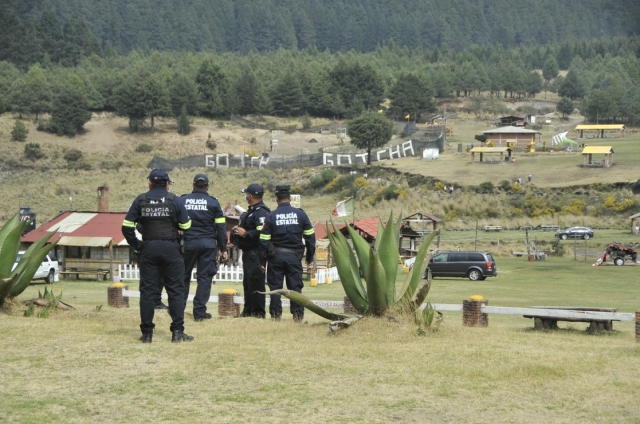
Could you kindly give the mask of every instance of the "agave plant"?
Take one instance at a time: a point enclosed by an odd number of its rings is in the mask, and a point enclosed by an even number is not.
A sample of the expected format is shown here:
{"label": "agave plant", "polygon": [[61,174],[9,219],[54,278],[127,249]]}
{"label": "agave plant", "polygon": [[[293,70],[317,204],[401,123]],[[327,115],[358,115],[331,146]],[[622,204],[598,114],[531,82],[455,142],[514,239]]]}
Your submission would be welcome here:
{"label": "agave plant", "polygon": [[[435,312],[427,305],[426,310],[421,310],[421,306],[429,291],[431,279],[429,274],[427,279],[421,281],[430,257],[428,250],[430,243],[438,232],[432,232],[424,241],[418,252],[414,266],[410,271],[400,291],[395,290],[399,261],[399,240],[401,221],[400,217],[394,222],[392,212],[385,227],[380,220],[378,235],[373,247],[351,227],[346,225],[353,244],[353,250],[345,237],[332,222],[333,233],[328,232],[330,244],[333,252],[341,282],[347,296],[360,315],[382,316],[390,312],[408,312],[414,314],[417,322],[428,327],[433,320]],[[346,314],[333,314],[319,307],[303,295],[286,290],[280,290],[270,294],[281,294],[319,315],[332,320],[343,320],[351,317]]]}
{"label": "agave plant", "polygon": [[55,246],[57,241],[47,245],[47,241],[56,233],[52,232],[31,245],[23,255],[18,264],[13,269],[20,247],[20,238],[24,230],[30,223],[30,221],[21,221],[18,213],[9,219],[0,230],[0,306],[2,306],[8,298],[14,298],[23,292],[28,286],[44,258]]}

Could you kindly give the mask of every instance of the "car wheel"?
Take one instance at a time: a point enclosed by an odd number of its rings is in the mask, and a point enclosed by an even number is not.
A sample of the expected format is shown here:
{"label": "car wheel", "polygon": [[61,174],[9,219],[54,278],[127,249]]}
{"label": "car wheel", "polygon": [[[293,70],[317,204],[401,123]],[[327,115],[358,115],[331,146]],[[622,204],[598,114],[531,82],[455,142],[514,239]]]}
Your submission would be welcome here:
{"label": "car wheel", "polygon": [[563,234],[559,237],[563,240],[567,240],[568,237],[567,234]]}
{"label": "car wheel", "polygon": [[584,240],[588,240],[590,239],[590,235],[588,234],[584,234],[583,237]]}
{"label": "car wheel", "polygon": [[476,281],[481,280],[482,275],[481,274],[479,270],[473,269],[468,272],[468,278],[472,281]]}
{"label": "car wheel", "polygon": [[631,258],[632,258],[633,261],[636,261],[637,257],[637,254],[632,254]]}
{"label": "car wheel", "polygon": [[614,259],[614,261],[615,265],[620,266],[624,265],[624,259],[620,257],[618,257]]}
{"label": "car wheel", "polygon": [[54,282],[55,278],[55,274],[54,270],[50,270],[48,274],[44,279],[45,283],[47,284],[51,284]]}

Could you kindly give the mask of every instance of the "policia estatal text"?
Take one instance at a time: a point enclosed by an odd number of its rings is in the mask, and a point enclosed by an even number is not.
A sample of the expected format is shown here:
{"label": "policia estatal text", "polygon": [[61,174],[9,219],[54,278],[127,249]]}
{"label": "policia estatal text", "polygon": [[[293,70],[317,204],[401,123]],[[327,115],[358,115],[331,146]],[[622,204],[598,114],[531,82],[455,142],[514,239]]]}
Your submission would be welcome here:
{"label": "policia estatal text", "polygon": [[204,174],[197,174],[194,178],[192,193],[184,194],[182,198],[192,222],[191,228],[184,235],[184,261],[185,267],[184,282],[185,286],[184,295],[185,306],[187,301],[193,268],[197,263],[197,286],[193,301],[193,317],[195,321],[201,321],[212,318],[211,314],[207,312],[207,303],[211,293],[212,280],[217,272],[217,251],[221,252],[221,262],[226,261],[227,241],[226,222],[220,205],[217,199],[208,194],[209,182],[208,176]]}
{"label": "policia estatal text", "polygon": [[[315,250],[315,235],[313,227],[306,213],[300,209],[290,206],[290,185],[276,186],[277,209],[267,215],[260,239],[260,251],[263,267],[268,259],[267,276],[267,283],[271,291],[283,288],[283,281],[286,276],[287,288],[300,293],[303,287],[301,262],[306,246],[306,263],[308,267],[312,267]],[[277,320],[281,319],[282,311],[281,295],[271,295],[269,311],[272,318]],[[303,320],[304,314],[304,307],[295,302],[291,302],[291,311],[294,321],[299,322]],[[305,245],[301,244],[304,237]]]}
{"label": "policia estatal text", "polygon": [[[140,327],[142,334],[140,340],[144,343],[151,343],[154,329],[154,299],[157,294],[159,280],[163,282],[169,298],[169,313],[172,319],[170,330],[172,334],[172,342],[193,341],[193,337],[184,333],[184,264],[178,238],[178,229],[188,231],[192,223],[181,199],[168,191],[171,181],[167,173],[160,169],[154,169],[149,176],[149,191],[138,196],[132,204],[123,222],[122,232],[130,246],[139,253],[140,279],[140,310],[141,322]],[[142,242],[136,237],[135,230],[138,221],[143,225]]]}

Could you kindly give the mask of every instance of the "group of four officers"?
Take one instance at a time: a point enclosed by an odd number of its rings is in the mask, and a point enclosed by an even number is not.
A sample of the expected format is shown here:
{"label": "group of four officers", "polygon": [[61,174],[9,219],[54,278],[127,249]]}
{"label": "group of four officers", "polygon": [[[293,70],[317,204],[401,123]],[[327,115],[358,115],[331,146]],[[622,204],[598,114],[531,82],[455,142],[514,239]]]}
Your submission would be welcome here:
{"label": "group of four officers", "polygon": [[[194,337],[184,333],[184,315],[193,268],[197,265],[197,287],[193,302],[193,315],[195,322],[213,318],[206,307],[211,291],[212,280],[217,272],[217,260],[224,263],[227,259],[227,242],[226,221],[218,200],[209,194],[209,178],[204,174],[197,174],[194,178],[192,192],[179,197],[168,191],[172,182],[167,172],[161,169],[154,169],[148,176],[149,190],[134,200],[122,224],[122,231],[128,243],[138,255],[140,271],[140,307],[142,343],[151,343],[155,326],[153,322],[154,313],[162,287],[166,289],[169,301],[168,311],[172,319],[170,327],[173,342],[192,341]],[[306,264],[311,267],[315,251],[315,237],[313,227],[306,213],[290,205],[290,185],[276,186],[277,208],[272,212],[263,201],[264,189],[258,184],[250,184],[243,192],[250,208],[241,215],[239,224],[232,229],[233,240],[243,253],[243,283],[245,302],[241,316],[265,318],[265,285],[265,269],[270,290],[282,289],[285,276],[289,290],[302,292],[302,258],[306,249]],[[269,311],[272,319],[279,320],[282,314],[281,296],[271,295]],[[304,307],[291,301],[291,312],[295,322],[303,321]],[[184,249],[180,245],[179,230],[183,233]],[[137,238],[136,229],[142,234],[142,240]]]}

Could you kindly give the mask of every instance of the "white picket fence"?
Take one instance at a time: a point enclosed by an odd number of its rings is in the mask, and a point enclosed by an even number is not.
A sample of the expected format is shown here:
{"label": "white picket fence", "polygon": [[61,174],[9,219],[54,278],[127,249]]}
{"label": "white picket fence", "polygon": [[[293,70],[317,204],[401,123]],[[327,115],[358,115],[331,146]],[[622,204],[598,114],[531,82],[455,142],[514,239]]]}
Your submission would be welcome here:
{"label": "white picket fence", "polygon": [[[238,283],[242,282],[243,276],[243,271],[241,266],[229,265],[225,265],[218,268],[218,273],[214,276],[213,281],[218,282],[233,282]],[[118,267],[118,275],[121,281],[126,280],[139,280],[140,276],[138,265],[120,264]],[[318,269],[315,275],[318,284],[325,284],[328,276],[334,281],[339,281],[339,276],[336,267],[326,269]],[[194,268],[191,275],[191,281],[193,282],[197,281],[196,274],[196,269]]]}

